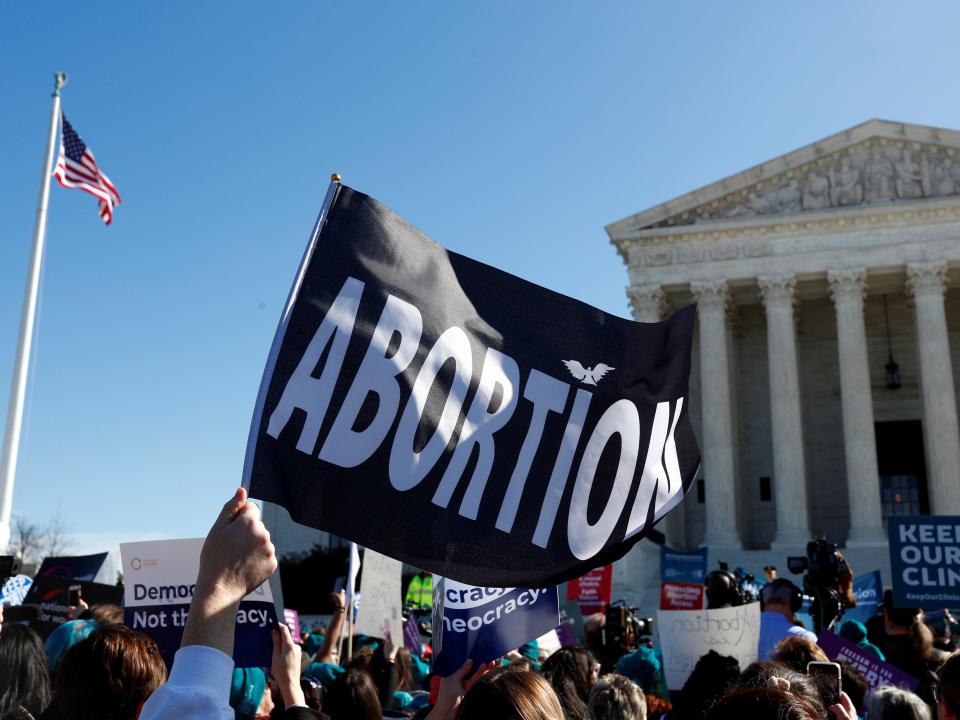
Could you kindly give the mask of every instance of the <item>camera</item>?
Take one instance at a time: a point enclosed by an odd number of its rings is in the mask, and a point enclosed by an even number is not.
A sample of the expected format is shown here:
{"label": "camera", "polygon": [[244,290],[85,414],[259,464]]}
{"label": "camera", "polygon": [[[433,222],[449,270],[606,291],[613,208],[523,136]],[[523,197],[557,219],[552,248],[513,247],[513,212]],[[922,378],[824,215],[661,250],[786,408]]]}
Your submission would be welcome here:
{"label": "camera", "polygon": [[824,628],[829,629],[843,617],[845,608],[855,606],[855,601],[850,591],[852,572],[846,560],[837,550],[837,546],[822,536],[807,544],[806,557],[788,557],[788,567],[793,574],[805,573],[803,583],[804,594],[812,598],[810,613],[813,619],[815,632],[820,633]]}
{"label": "camera", "polygon": [[707,609],[712,609],[726,607],[733,607],[756,602],[759,596],[754,576],[739,566],[731,571],[728,563],[719,560],[719,569],[710,572],[705,581],[707,601]]}
{"label": "camera", "polygon": [[0,585],[5,584],[8,579],[17,575],[20,571],[20,561],[18,557],[10,555],[2,555],[0,558]]}
{"label": "camera", "polygon": [[602,644],[609,651],[615,651],[621,654],[630,652],[651,639],[653,632],[653,618],[639,618],[637,614],[637,608],[627,606],[624,600],[620,600],[605,607],[605,623],[602,633]]}

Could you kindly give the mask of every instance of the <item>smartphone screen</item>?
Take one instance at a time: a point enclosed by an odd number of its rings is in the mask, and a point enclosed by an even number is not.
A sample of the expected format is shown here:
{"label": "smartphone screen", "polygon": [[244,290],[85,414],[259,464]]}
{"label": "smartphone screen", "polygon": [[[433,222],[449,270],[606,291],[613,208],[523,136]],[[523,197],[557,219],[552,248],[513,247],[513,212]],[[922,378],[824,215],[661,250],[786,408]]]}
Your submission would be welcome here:
{"label": "smartphone screen", "polygon": [[841,681],[841,670],[839,664],[834,662],[810,662],[807,666],[807,674],[814,681],[828,705],[833,705],[840,703]]}
{"label": "smartphone screen", "polygon": [[345,579],[344,577],[338,577],[335,583],[333,592],[338,593],[342,590],[344,585]]}
{"label": "smartphone screen", "polygon": [[81,591],[81,585],[71,585],[68,589],[68,605],[77,606],[79,603]]}

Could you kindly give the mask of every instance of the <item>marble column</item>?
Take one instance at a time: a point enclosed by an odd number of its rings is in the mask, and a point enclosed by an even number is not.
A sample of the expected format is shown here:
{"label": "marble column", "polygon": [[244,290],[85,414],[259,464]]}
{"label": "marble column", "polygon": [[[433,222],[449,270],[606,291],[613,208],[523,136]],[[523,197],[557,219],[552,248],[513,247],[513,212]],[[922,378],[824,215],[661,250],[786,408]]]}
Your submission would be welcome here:
{"label": "marble column", "polygon": [[772,547],[775,550],[796,548],[810,539],[799,380],[797,360],[794,309],[796,291],[795,279],[791,274],[757,278],[766,312],[773,456],[774,464],[773,490],[775,498],[777,525]]}
{"label": "marble column", "polygon": [[[666,295],[661,286],[657,285],[635,285],[627,287],[627,293],[635,321],[650,323],[660,322],[669,313],[669,307],[666,299]],[[686,547],[684,506],[680,505],[673,510],[659,523],[658,528],[665,536],[668,545],[678,548]]]}
{"label": "marble column", "polygon": [[828,272],[828,282],[836,313],[845,457],[850,523],[847,547],[882,545],[887,537],[882,524],[878,468],[873,410],[864,316],[864,302],[867,274],[865,268],[852,268]]}
{"label": "marble column", "polygon": [[912,296],[915,309],[926,458],[927,480],[932,514],[947,515],[960,515],[960,435],[958,431],[957,407],[944,305],[944,296],[948,279],[946,262],[907,264],[907,293]]}
{"label": "marble column", "polygon": [[703,467],[706,507],[706,532],[702,543],[712,549],[737,550],[742,548],[736,525],[737,508],[734,447],[733,442],[727,326],[727,312],[730,298],[726,281],[692,282],[691,289],[698,304],[702,414],[703,418]]}

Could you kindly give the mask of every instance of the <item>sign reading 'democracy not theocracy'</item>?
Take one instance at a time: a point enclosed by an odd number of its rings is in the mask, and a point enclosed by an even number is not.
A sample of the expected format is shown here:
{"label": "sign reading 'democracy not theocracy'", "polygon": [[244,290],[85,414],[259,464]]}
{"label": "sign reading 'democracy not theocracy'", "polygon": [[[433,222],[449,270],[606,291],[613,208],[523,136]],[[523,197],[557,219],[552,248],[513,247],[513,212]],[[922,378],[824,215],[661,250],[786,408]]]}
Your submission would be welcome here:
{"label": "sign reading 'democracy not theocracy'", "polygon": [[473,659],[473,668],[496,658],[556,628],[560,622],[558,593],[555,586],[543,589],[477,587],[434,576],[433,631],[433,671],[442,676],[448,676],[459,668],[467,658]]}
{"label": "sign reading 'democracy not theocracy'", "polygon": [[894,602],[896,607],[909,608],[913,607],[932,608],[954,607],[960,604],[960,516],[905,516],[888,518],[888,528]]}
{"label": "sign reading 'democracy not theocracy'", "polygon": [[[130,627],[147,634],[157,642],[164,660],[169,668],[179,646],[196,583],[203,539],[178,539],[120,544],[124,575],[124,623]],[[270,667],[272,650],[271,628],[278,624],[269,583],[265,582],[241,602],[236,621],[233,657],[237,667]]]}
{"label": "sign reading 'democracy not theocracy'", "polygon": [[681,689],[700,658],[712,649],[721,655],[737,658],[742,669],[758,659],[760,620],[760,603],[753,603],[736,607],[711,610],[687,611],[658,611],[658,625],[666,678],[669,690]]}
{"label": "sign reading 'democracy not theocracy'", "polygon": [[654,523],[680,502],[700,463],[699,451],[689,421],[688,386],[694,307],[683,308],[664,322],[645,324],[619,318],[440,247],[373,198],[336,184],[315,229],[271,349],[253,416],[243,476],[252,496],[283,505],[297,522],[334,533],[411,564],[460,581],[499,587],[543,587],[564,581],[622,557]]}

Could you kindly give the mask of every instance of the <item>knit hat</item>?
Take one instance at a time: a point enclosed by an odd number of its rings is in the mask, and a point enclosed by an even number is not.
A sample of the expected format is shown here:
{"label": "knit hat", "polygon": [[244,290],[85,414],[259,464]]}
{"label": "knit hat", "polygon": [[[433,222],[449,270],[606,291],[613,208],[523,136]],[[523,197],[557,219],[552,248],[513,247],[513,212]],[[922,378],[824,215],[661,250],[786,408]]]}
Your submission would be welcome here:
{"label": "knit hat", "polygon": [[235,710],[236,720],[253,720],[259,707],[266,688],[266,676],[262,668],[235,668],[233,672],[229,702],[230,706]]}

